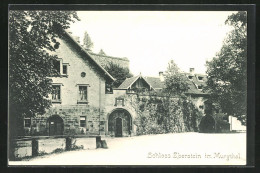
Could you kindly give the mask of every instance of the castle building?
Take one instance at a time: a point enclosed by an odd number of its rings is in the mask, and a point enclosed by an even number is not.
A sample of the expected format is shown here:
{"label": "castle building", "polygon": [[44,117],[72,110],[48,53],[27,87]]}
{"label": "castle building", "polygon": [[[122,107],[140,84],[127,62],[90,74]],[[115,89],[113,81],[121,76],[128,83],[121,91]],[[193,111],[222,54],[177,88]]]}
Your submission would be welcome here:
{"label": "castle building", "polygon": [[56,55],[60,58],[53,62],[54,67],[60,72],[60,76],[56,77],[51,77],[53,82],[52,83],[53,91],[50,97],[52,103],[52,107],[46,111],[45,115],[37,115],[32,118],[24,118],[24,125],[25,135],[68,135],[66,134],[99,135],[126,136],[134,135],[134,128],[132,123],[135,113],[131,108],[127,108],[118,97],[120,97],[120,92],[114,91],[107,87],[115,80],[103,67],[111,61],[120,65],[124,64],[125,68],[129,66],[129,60],[126,58],[119,58],[96,54],[87,51],[79,44],[78,40],[71,36],[71,34],[62,29],[62,37],[56,40],[60,42],[59,48],[54,52],[50,52],[50,54]]}
{"label": "castle building", "polygon": [[[60,44],[58,49],[54,52],[48,52],[59,57],[53,64],[60,75],[55,77],[51,77],[52,81],[53,92],[50,96],[52,103],[51,109],[46,110],[45,115],[37,115],[32,118],[24,118],[24,125],[25,135],[43,135],[47,136],[58,135],[108,135],[118,137],[136,135],[136,127],[134,123],[137,113],[131,102],[124,98],[128,95],[145,91],[160,92],[164,87],[164,77],[163,72],[159,72],[159,77],[145,77],[140,74],[131,78],[127,78],[118,88],[111,88],[111,83],[115,80],[104,68],[111,63],[117,64],[122,67],[129,68],[129,59],[114,57],[103,54],[97,54],[85,49],[79,42],[79,39],[72,36],[69,32],[62,30],[62,36],[57,40]],[[190,73],[183,73],[189,83],[189,89],[186,94],[191,98],[196,106],[203,112],[204,106],[204,102],[208,95],[207,93],[203,92],[203,88],[206,84],[207,76],[194,73],[194,69],[190,68]]]}

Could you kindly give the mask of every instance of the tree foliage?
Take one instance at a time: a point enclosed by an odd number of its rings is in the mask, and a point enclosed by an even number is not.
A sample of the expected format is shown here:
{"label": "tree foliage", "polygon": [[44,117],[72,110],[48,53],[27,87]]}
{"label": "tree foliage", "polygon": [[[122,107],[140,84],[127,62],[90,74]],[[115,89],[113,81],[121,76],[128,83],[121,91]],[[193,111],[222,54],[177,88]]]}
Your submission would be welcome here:
{"label": "tree foliage", "polygon": [[166,71],[165,75],[165,79],[166,91],[170,93],[172,95],[179,95],[179,96],[188,91],[189,87],[187,81],[187,80],[184,75],[180,72],[180,70],[177,65],[173,60],[171,60],[168,65],[167,71]]}
{"label": "tree foliage", "polygon": [[83,41],[83,47],[89,50],[91,50],[92,49],[94,45],[88,33],[86,32],[88,31],[85,31]]}
{"label": "tree foliage", "polygon": [[116,80],[113,84],[113,87],[117,88],[118,87],[119,87],[126,78],[129,78],[133,76],[130,72],[128,68],[121,67],[120,65],[110,62],[105,68]]}
{"label": "tree foliage", "polygon": [[232,26],[232,30],[226,37],[224,41],[221,49],[212,60],[206,63],[207,67],[208,80],[206,89],[210,92],[213,102],[218,103],[224,113],[235,116],[245,124],[245,118],[247,106],[247,66],[247,17],[246,12],[240,11],[229,16],[225,23],[226,24]]}
{"label": "tree foliage", "polygon": [[99,52],[100,55],[106,55],[104,51],[103,50],[102,48]]}
{"label": "tree foliage", "polygon": [[60,36],[60,32],[58,32],[58,28],[69,29],[70,22],[74,22],[76,18],[79,21],[76,12],[70,11],[10,11],[9,14],[9,124],[13,127],[11,133],[16,136],[15,130],[19,132],[23,126],[23,122],[22,121],[24,116],[31,117],[35,116],[37,114],[43,114],[46,108],[48,108],[51,104],[47,96],[51,93],[51,79],[47,77],[53,74],[54,70],[51,61],[56,59],[58,57],[47,54],[44,50],[51,51],[55,51],[59,46],[59,42],[55,39]]}

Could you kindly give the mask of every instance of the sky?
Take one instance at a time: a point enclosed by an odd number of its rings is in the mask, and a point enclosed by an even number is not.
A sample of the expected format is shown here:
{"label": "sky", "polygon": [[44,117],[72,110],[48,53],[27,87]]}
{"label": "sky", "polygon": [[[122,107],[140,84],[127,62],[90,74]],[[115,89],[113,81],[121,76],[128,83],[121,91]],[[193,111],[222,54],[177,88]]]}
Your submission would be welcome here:
{"label": "sky", "polygon": [[141,74],[145,76],[158,76],[159,71],[167,71],[168,61],[173,60],[182,71],[188,72],[190,68],[195,68],[195,73],[206,73],[206,67],[205,65],[207,60],[211,60],[221,48],[224,39],[226,35],[232,28],[224,23],[227,17],[234,12],[230,11],[180,11],[77,11],[78,15],[81,20],[71,24],[70,30],[74,36],[79,36],[82,42],[85,30],[87,31],[94,45],[92,51],[97,53],[102,49],[108,56],[123,57],[127,57],[130,62],[130,71],[135,75]]}

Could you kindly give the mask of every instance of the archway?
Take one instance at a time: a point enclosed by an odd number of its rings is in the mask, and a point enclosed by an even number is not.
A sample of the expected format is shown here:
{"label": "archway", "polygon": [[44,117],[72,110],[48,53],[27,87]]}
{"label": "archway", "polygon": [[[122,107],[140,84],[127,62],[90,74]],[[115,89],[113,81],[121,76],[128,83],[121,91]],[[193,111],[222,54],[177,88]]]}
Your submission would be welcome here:
{"label": "archway", "polygon": [[63,135],[64,127],[63,119],[58,115],[53,115],[49,117],[47,121],[47,122],[49,129],[49,136],[58,135]]}
{"label": "archway", "polygon": [[130,113],[124,109],[116,109],[109,115],[108,120],[108,133],[113,136],[118,137],[128,136],[131,134],[132,128],[132,119]]}
{"label": "archway", "polygon": [[199,127],[199,132],[204,133],[214,133],[215,131],[215,124],[216,126],[215,120],[212,116],[208,115],[207,115],[203,117],[200,122]]}

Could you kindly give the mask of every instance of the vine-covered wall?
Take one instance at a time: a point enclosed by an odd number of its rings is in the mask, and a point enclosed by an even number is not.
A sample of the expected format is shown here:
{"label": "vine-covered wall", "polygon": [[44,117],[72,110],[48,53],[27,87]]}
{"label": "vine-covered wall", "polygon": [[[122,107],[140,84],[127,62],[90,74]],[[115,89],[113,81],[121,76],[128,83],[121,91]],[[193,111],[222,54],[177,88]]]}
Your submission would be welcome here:
{"label": "vine-covered wall", "polygon": [[[142,95],[127,95],[133,98],[127,100],[132,100],[132,106],[134,106],[137,113],[137,117],[135,118],[134,123],[137,127],[136,132],[137,135],[153,134],[172,133],[185,132],[194,131],[198,131],[199,122],[203,115],[203,113],[196,108],[192,101],[185,98],[177,98],[156,96]],[[135,100],[135,104],[133,104],[133,99]]]}

